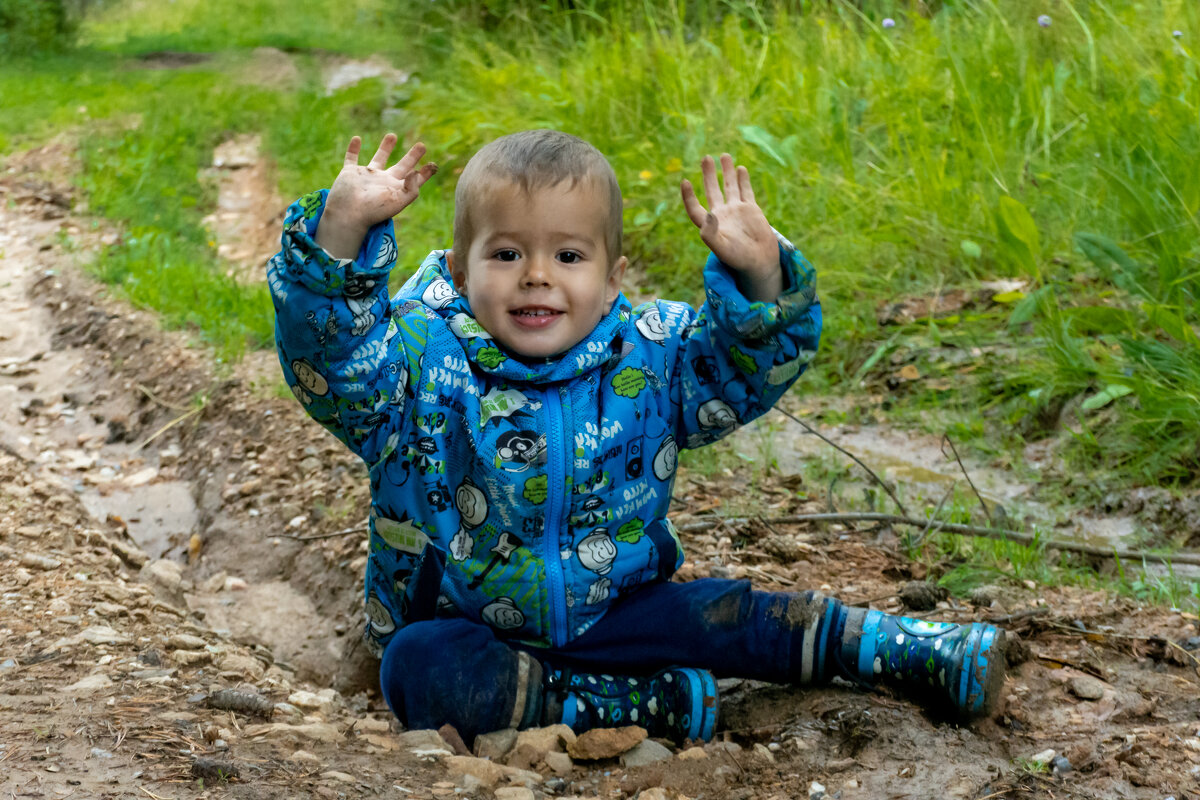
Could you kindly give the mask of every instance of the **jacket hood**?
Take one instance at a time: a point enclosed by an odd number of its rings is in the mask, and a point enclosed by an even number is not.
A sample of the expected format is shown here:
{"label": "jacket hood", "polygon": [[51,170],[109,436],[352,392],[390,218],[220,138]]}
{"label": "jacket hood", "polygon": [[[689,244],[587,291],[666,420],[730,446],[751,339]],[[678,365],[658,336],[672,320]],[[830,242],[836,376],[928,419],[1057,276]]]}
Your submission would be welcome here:
{"label": "jacket hood", "polygon": [[542,384],[570,380],[623,355],[623,345],[631,314],[631,304],[623,294],[619,294],[609,311],[586,337],[564,353],[545,359],[526,359],[505,351],[475,319],[468,300],[455,290],[444,250],[434,250],[423,262],[421,266],[402,288],[400,294],[407,299],[417,300],[434,314],[443,319],[462,345],[465,356],[485,372],[513,381]]}

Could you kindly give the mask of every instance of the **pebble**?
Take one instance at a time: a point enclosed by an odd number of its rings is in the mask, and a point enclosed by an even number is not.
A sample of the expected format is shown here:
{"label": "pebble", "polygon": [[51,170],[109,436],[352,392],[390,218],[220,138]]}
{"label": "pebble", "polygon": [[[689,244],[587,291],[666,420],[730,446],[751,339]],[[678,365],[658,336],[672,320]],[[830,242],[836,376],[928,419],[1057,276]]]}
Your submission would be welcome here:
{"label": "pebble", "polygon": [[562,778],[569,777],[573,770],[574,764],[570,756],[565,753],[555,752],[549,752],[543,757],[543,761],[548,768],[556,775]]}
{"label": "pebble", "polygon": [[1063,756],[1055,756],[1051,762],[1051,769],[1054,774],[1062,774],[1072,771],[1073,768],[1069,760]]}
{"label": "pebble", "polygon": [[615,757],[631,749],[647,738],[647,730],[639,726],[625,726],[627,727],[606,729],[602,728],[589,730],[578,736],[575,742],[568,746],[567,751],[575,760],[598,760]]}
{"label": "pebble", "polygon": [[500,761],[515,747],[518,735],[516,730],[510,728],[490,732],[476,737],[474,745],[474,753],[477,757]]}
{"label": "pebble", "polygon": [[191,666],[208,663],[212,658],[212,654],[206,650],[176,650],[171,655],[172,659],[182,666]]}
{"label": "pebble", "polygon": [[61,566],[61,562],[53,558],[33,553],[24,553],[19,556],[18,562],[23,566],[35,569],[46,571],[55,569]]}
{"label": "pebble", "polygon": [[1030,756],[1029,761],[1046,765],[1050,764],[1056,755],[1056,751],[1051,748]]}
{"label": "pebble", "polygon": [[816,781],[812,781],[809,787],[809,796],[810,800],[822,800],[825,793],[825,786]]}
{"label": "pebble", "polygon": [[354,783],[356,778],[346,773],[338,771],[328,771],[321,774],[321,777],[326,779],[339,781],[345,783]]}
{"label": "pebble", "polygon": [[504,787],[495,790],[494,794],[495,800],[535,800],[535,796],[532,790],[526,787]]}
{"label": "pebble", "polygon": [[89,693],[109,688],[114,685],[113,681],[106,675],[102,674],[94,674],[86,677],[64,688],[64,691],[74,693]]}
{"label": "pebble", "polygon": [[207,644],[206,640],[198,636],[187,634],[174,634],[167,639],[166,646],[168,649],[179,650],[200,650],[205,648]]}
{"label": "pebble", "polygon": [[1105,690],[1105,683],[1091,676],[1083,675],[1070,678],[1069,687],[1070,692],[1080,698],[1086,700],[1097,700],[1103,697]]}
{"label": "pebble", "polygon": [[700,760],[709,758],[708,754],[702,746],[693,746],[679,753],[677,757],[680,760]]}
{"label": "pebble", "polygon": [[663,745],[651,739],[645,739],[621,756],[621,764],[627,768],[644,766],[654,763],[671,759],[673,755],[672,751]]}
{"label": "pebble", "polygon": [[287,702],[301,709],[313,711],[318,711],[327,714],[332,710],[332,703],[330,699],[322,697],[315,693],[303,690],[297,690],[287,697]]}
{"label": "pebble", "polygon": [[772,751],[766,746],[760,743],[756,743],[753,748],[753,753],[770,762],[775,762],[775,757]]}
{"label": "pebble", "polygon": [[319,758],[313,754],[307,751],[301,749],[293,752],[287,759],[292,762],[297,763],[319,764],[320,762]]}

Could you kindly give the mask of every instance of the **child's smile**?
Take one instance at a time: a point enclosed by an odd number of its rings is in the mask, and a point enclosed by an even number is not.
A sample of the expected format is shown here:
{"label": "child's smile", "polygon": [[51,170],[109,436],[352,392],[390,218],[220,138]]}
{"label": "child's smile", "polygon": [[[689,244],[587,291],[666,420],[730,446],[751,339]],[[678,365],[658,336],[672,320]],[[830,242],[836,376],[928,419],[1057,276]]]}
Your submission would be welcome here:
{"label": "child's smile", "polygon": [[476,320],[506,349],[522,357],[545,358],[561,354],[585,338],[607,312],[619,293],[626,260],[606,251],[607,195],[596,180],[584,180],[573,186],[569,181],[527,192],[513,182],[502,181],[488,191],[476,213],[476,229],[468,254],[454,254],[451,271],[458,290],[469,299]]}

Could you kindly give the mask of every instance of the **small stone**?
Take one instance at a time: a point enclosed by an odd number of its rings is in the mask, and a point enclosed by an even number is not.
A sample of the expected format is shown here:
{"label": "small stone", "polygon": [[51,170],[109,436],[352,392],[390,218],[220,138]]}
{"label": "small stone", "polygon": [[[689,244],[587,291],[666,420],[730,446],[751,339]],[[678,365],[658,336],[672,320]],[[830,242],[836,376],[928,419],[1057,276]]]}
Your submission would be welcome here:
{"label": "small stone", "polygon": [[644,766],[672,758],[672,751],[666,747],[651,739],[645,739],[621,756],[621,765],[628,768]]}
{"label": "small stone", "polygon": [[336,771],[328,771],[320,774],[320,777],[345,783],[354,783],[356,778],[344,772]]}
{"label": "small stone", "polygon": [[498,800],[535,800],[535,796],[532,790],[526,787],[503,787],[495,790],[494,797]]}
{"label": "small stone", "polygon": [[515,768],[528,770],[533,768],[538,764],[542,762],[545,754],[538,751],[528,744],[519,744],[504,758],[504,763]]}
{"label": "small stone", "polygon": [[775,758],[773,752],[766,746],[760,743],[756,743],[753,748],[753,752],[758,756],[770,762],[774,762]]}
{"label": "small stone", "polygon": [[151,585],[159,596],[178,606],[184,606],[182,583],[182,568],[180,564],[164,559],[159,559],[150,562],[141,568],[139,575],[142,581]]}
{"label": "small stone", "polygon": [[91,610],[99,617],[110,618],[124,616],[128,616],[128,609],[123,605],[101,601],[95,604]]}
{"label": "small stone", "polygon": [[206,650],[176,650],[170,655],[174,661],[182,666],[192,666],[209,663],[212,658],[212,654]]}
{"label": "small stone", "polygon": [[638,800],[674,800],[663,787],[650,787],[639,793]]}
{"label": "small stone", "polygon": [[1060,755],[1053,758],[1051,762],[1051,769],[1054,774],[1063,774],[1072,771],[1073,768],[1069,760],[1065,757]]}
{"label": "small stone", "polygon": [[705,749],[701,746],[693,746],[679,753],[677,757],[680,760],[701,760],[709,757]]}
{"label": "small stone", "polygon": [[576,760],[597,760],[615,757],[631,749],[647,737],[647,731],[639,726],[628,726],[619,728],[600,728],[588,730],[577,737],[576,741],[567,747],[567,752]]}
{"label": "small stone", "polygon": [[219,662],[218,669],[222,672],[230,672],[249,677],[256,681],[263,676],[265,669],[262,663],[258,659],[251,656],[233,653],[226,656]]}
{"label": "small stone", "polygon": [[1045,765],[1049,765],[1056,755],[1056,751],[1052,749],[1047,749],[1031,756],[1029,759],[1030,762],[1039,763]]}
{"label": "small stone", "polygon": [[301,750],[297,750],[289,756],[287,760],[296,763],[319,764],[320,760],[317,756],[307,751]]}
{"label": "small stone", "polygon": [[22,566],[45,571],[56,569],[61,566],[61,562],[56,559],[46,556],[34,553],[24,553],[19,556],[18,561]]}
{"label": "small stone", "polygon": [[449,751],[449,747],[436,730],[424,729],[405,731],[398,735],[399,746],[412,750],[424,750],[441,749]]}
{"label": "small stone", "polygon": [[226,579],[224,587],[225,591],[246,591],[248,588],[248,583],[243,579],[236,577],[230,577]]}
{"label": "small stone", "polygon": [[540,753],[555,752],[565,752],[567,747],[577,740],[577,734],[568,726],[562,723],[545,727],[528,729],[518,732],[516,746],[527,745]]}
{"label": "small stone", "polygon": [[167,640],[166,645],[168,649],[177,650],[198,650],[203,649],[207,646],[207,641],[201,637],[188,634],[173,634]]}
{"label": "small stone", "polygon": [[515,729],[502,729],[477,736],[474,743],[475,747],[474,754],[478,757],[500,762],[514,749],[519,735]]}
{"label": "small stone", "polygon": [[816,781],[812,781],[809,788],[809,796],[810,800],[820,800],[824,797],[825,791],[825,786]]}
{"label": "small stone", "polygon": [[32,581],[33,575],[27,569],[19,568],[13,571],[12,576],[13,578],[19,586],[25,586]]}
{"label": "small stone", "polygon": [[456,728],[453,725],[447,724],[439,728],[438,732],[442,739],[448,744],[455,754],[460,755],[471,755],[471,753],[462,739]]}
{"label": "small stone", "polygon": [[569,777],[572,773],[575,764],[567,753],[549,752],[543,757],[543,761],[548,768],[556,775],[563,778]]}
{"label": "small stone", "polygon": [[355,730],[362,732],[379,733],[387,733],[391,730],[389,719],[381,719],[370,717],[365,717],[358,720],[355,724]]}
{"label": "small stone", "polygon": [[101,674],[92,674],[64,688],[65,692],[80,694],[85,694],[98,691],[112,687],[114,685],[112,680],[107,675]]}
{"label": "small stone", "polygon": [[1085,700],[1097,700],[1103,697],[1105,690],[1105,683],[1091,676],[1085,675],[1072,677],[1069,683],[1069,690],[1076,696]]}
{"label": "small stone", "polygon": [[321,697],[314,693],[303,690],[297,690],[287,697],[287,702],[299,708],[310,711],[318,711],[322,713],[328,714],[332,709],[331,703],[326,699]]}
{"label": "small stone", "polygon": [[451,756],[445,759],[445,764],[451,775],[466,776],[472,776],[487,788],[495,787],[505,776],[504,770],[499,764],[485,759],[469,756]]}

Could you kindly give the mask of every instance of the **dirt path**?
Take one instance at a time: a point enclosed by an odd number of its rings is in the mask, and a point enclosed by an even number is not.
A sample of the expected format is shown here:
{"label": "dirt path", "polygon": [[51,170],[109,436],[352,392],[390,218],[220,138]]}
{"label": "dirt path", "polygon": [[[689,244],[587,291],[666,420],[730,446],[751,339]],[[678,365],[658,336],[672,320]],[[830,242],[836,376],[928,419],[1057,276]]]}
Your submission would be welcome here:
{"label": "dirt path", "polygon": [[[901,699],[839,687],[807,691],[725,681],[721,743],[640,766],[547,756],[564,744],[553,733],[488,763],[452,754],[455,744],[422,732],[399,732],[371,685],[371,665],[357,646],[363,537],[344,535],[304,542],[289,536],[336,533],[361,526],[366,497],[363,470],[280,393],[271,355],[257,355],[227,374],[215,374],[206,356],[158,330],[154,318],[111,300],[74,270],[64,234],[86,253],[94,243],[48,186],[21,187],[20,175],[1,184],[11,205],[0,211],[0,510],[0,797],[432,797],[727,798],[766,800],[824,795],[845,798],[1200,797],[1200,637],[1194,617],[1073,590],[1004,584],[985,598],[947,598],[926,615],[951,621],[1003,616],[1028,646],[1016,649],[1004,711],[965,729],[930,719]],[[926,577],[894,554],[886,530],[868,537],[843,530],[750,529],[691,534],[682,579],[707,575],[747,577],[768,588],[822,587],[848,601],[901,611],[896,594],[907,580]],[[680,507],[696,513],[741,490],[735,481],[680,480]],[[1050,749],[1061,759],[1055,774],[1033,768],[1031,758]],[[240,709],[222,708],[221,688],[243,689]],[[769,486],[787,510],[796,510],[795,493]]]}

